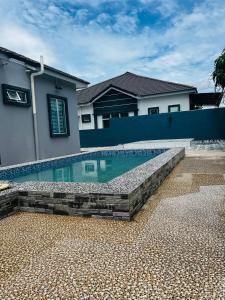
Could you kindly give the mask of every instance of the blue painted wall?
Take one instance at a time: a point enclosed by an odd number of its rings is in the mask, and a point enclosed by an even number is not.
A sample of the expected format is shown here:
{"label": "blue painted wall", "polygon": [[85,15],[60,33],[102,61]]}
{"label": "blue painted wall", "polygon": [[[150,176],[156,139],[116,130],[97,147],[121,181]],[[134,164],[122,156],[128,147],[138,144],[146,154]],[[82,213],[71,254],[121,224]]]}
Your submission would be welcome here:
{"label": "blue painted wall", "polygon": [[189,138],[202,139],[225,139],[225,108],[219,108],[217,109],[199,110],[182,112],[159,114],[160,115],[142,116],[130,117],[110,120],[110,128],[93,130],[80,130],[80,139],[81,147],[109,146],[144,140],[167,139]]}

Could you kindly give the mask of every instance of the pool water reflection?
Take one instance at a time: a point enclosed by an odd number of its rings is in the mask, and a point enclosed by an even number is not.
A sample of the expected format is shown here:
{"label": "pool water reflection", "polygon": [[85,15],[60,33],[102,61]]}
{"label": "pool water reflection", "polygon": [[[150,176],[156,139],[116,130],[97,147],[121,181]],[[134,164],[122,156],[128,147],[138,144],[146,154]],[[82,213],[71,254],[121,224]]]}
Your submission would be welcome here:
{"label": "pool water reflection", "polygon": [[96,153],[91,159],[87,159],[70,164],[63,167],[44,170],[26,175],[17,177],[12,180],[17,182],[34,181],[57,182],[101,182],[99,183],[107,182],[118,176],[119,176],[141,164],[142,164],[160,154],[161,153],[150,153],[143,155],[144,154],[129,155],[119,154],[115,156],[98,156]]}

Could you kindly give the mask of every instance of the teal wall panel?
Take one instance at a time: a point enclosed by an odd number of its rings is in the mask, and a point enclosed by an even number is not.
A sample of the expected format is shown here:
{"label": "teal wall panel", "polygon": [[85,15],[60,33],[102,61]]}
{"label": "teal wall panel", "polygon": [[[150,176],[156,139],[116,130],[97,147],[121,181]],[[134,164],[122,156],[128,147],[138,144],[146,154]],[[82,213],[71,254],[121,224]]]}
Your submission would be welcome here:
{"label": "teal wall panel", "polygon": [[210,109],[161,114],[157,115],[151,115],[112,119],[110,121],[110,128],[105,129],[85,130],[80,131],[80,139],[81,147],[110,146],[144,140],[169,139],[189,138],[200,139],[225,139],[225,108],[219,108],[217,109]]}

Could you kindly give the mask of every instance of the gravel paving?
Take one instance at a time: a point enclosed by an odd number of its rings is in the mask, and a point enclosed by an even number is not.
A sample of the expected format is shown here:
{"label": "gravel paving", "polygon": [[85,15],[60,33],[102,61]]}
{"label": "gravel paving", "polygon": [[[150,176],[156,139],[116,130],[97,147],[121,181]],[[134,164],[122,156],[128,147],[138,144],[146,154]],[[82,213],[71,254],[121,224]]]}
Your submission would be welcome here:
{"label": "gravel paving", "polygon": [[225,192],[225,157],[216,157],[186,157],[172,172],[153,196],[149,200],[132,222],[128,222],[87,218],[51,215],[22,213],[0,220],[0,299],[33,299],[91,299],[172,299],[205,299],[209,300],[220,299],[225,299],[225,241],[224,237],[225,223],[225,212],[224,208]]}

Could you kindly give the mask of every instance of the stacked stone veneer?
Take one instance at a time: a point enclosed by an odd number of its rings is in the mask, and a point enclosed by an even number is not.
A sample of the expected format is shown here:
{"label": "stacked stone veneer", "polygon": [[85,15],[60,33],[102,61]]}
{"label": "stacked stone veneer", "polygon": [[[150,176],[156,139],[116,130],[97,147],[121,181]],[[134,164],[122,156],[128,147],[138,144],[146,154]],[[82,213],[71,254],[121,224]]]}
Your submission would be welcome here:
{"label": "stacked stone veneer", "polygon": [[52,214],[90,216],[88,217],[106,218],[126,220],[130,220],[134,214],[138,211],[156,189],[175,166],[184,156],[184,148],[176,148],[167,151],[153,159],[119,177],[118,177],[106,184],[52,183],[26,183],[17,185],[12,192],[8,192],[5,196],[0,194],[0,215],[4,216],[17,211],[36,212]]}
{"label": "stacked stone veneer", "polygon": [[0,219],[4,217],[8,216],[14,213],[18,210],[18,191],[13,189],[8,189],[10,190],[6,190],[0,193]]}
{"label": "stacked stone veneer", "polygon": [[128,195],[90,194],[82,194],[62,193],[30,192],[19,192],[18,199],[18,203],[21,211],[38,212],[54,214],[68,215],[94,216],[99,217],[114,218],[129,219],[130,216]]}

